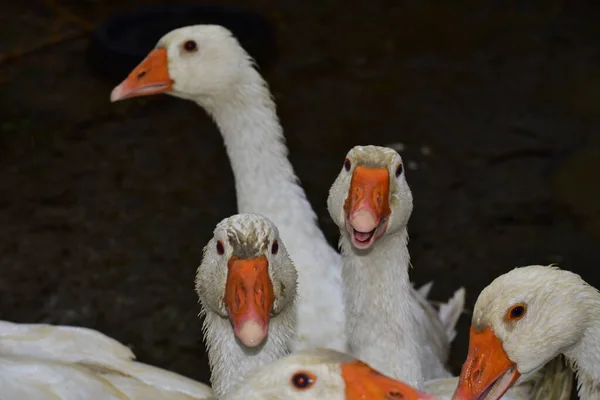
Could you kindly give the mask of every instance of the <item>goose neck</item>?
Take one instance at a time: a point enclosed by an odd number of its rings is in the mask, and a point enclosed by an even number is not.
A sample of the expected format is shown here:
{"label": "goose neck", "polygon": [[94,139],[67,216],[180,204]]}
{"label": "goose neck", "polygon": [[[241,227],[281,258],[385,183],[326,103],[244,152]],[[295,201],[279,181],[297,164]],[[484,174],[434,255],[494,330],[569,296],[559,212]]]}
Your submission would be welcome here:
{"label": "goose neck", "polygon": [[270,363],[288,354],[294,332],[295,306],[289,306],[279,314],[271,319],[267,339],[263,345],[252,348],[241,345],[235,336],[229,320],[211,311],[206,312],[204,323],[205,339],[211,371],[211,383],[213,391],[217,399],[221,398],[242,378],[257,368]]}
{"label": "goose neck", "polygon": [[587,326],[584,329],[581,339],[574,345],[565,351],[564,354],[576,373],[578,384],[579,397],[583,400],[600,400],[600,368],[597,367],[600,363],[600,296],[594,288],[590,287],[590,297],[583,293],[580,295],[587,300],[582,308],[588,312]]}

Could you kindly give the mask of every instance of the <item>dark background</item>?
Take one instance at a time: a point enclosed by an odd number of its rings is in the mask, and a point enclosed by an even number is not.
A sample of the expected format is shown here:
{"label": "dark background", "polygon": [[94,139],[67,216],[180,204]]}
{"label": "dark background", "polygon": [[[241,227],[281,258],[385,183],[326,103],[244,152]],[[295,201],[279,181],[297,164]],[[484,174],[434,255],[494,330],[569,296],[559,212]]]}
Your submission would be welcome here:
{"label": "dark background", "polygon": [[[407,174],[416,202],[409,226],[413,281],[420,285],[434,279],[432,298],[445,301],[461,284],[467,288],[467,306],[471,308],[480,290],[497,276],[519,265],[556,263],[578,273],[591,284],[599,287],[600,201],[600,43],[599,12],[593,1],[487,1],[393,1],[284,1],[249,0],[220,2],[247,6],[268,16],[277,26],[280,58],[265,74],[275,96],[295,168],[331,244],[339,235],[326,210],[325,199],[347,151],[356,144],[403,144]],[[131,346],[139,359],[205,381],[209,378],[193,281],[204,247],[218,221],[236,212],[233,178],[219,133],[204,112],[193,103],[164,96],[109,103],[112,84],[95,76],[83,58],[88,39],[78,33],[110,14],[151,1],[61,1],[82,22],[40,2],[14,2],[2,6],[0,72],[0,318],[12,321],[80,325],[97,329]],[[457,374],[466,353],[469,317],[463,316],[451,363]],[[17,58],[14,51],[25,51],[64,34],[75,37]]]}

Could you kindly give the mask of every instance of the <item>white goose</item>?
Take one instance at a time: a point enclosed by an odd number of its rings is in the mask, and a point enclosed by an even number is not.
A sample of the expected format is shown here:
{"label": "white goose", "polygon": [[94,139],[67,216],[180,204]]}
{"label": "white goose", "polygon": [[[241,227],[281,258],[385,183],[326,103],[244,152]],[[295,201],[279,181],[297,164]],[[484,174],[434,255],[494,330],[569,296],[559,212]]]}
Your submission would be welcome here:
{"label": "white goose", "polygon": [[[347,302],[350,345],[352,350],[358,349],[355,354],[378,368],[388,368],[398,374],[397,379],[405,379],[414,370],[412,362],[399,362],[407,352],[409,357],[425,357],[416,346],[422,345],[428,350],[427,343],[437,343],[438,349],[424,354],[430,357],[435,353],[447,355],[448,342],[454,335],[454,326],[464,303],[464,295],[462,288],[447,305],[442,306],[443,330],[431,307],[412,291],[407,290],[408,252],[406,246],[406,225],[412,209],[412,196],[404,175],[401,156],[391,149],[373,146],[357,146],[349,152],[342,171],[332,187],[328,203],[331,216],[340,226],[342,233],[341,243],[344,260],[343,277],[352,290],[348,292]],[[539,372],[523,380],[506,394],[504,400],[564,400],[569,399],[573,375],[561,357],[557,357]],[[441,399],[450,399],[458,383],[458,377],[427,380],[424,386],[427,392]],[[404,340],[413,341],[417,332],[416,344],[407,349],[397,348],[396,334],[409,332]],[[412,329],[403,321],[404,315],[421,321]],[[361,224],[367,235],[356,232],[356,226]],[[369,221],[368,210],[372,210],[375,221]],[[349,209],[336,213],[336,207]],[[396,330],[388,329],[391,320]],[[383,317],[373,310],[383,311]],[[358,241],[357,246],[352,245],[352,241]],[[418,300],[419,306],[415,305],[414,299]],[[383,347],[387,341],[388,347]],[[438,345],[445,342],[445,346]]]}
{"label": "white goose", "polygon": [[125,399],[129,400],[138,399],[192,400],[209,399],[212,394],[210,387],[169,371],[134,361],[134,356],[130,349],[116,341],[96,331],[85,328],[39,324],[17,324],[0,320],[0,397],[7,400],[18,399],[45,400]]}
{"label": "white goose", "polygon": [[253,66],[253,61],[227,29],[219,26],[200,25],[177,29],[165,35],[147,57],[111,94],[112,101],[138,96],[165,93],[194,101],[206,110],[214,119],[222,134],[235,178],[239,213],[249,212],[265,215],[277,225],[297,268],[299,277],[299,301],[297,307],[297,336],[294,345],[295,349],[325,347],[344,351],[346,347],[345,321],[341,283],[341,257],[327,242],[316,221],[316,216],[309,203],[288,159],[282,129],[276,114],[276,108],[265,82]]}
{"label": "white goose", "polygon": [[237,388],[227,395],[224,400],[348,400],[389,400],[393,399],[416,400],[435,400],[435,398],[420,392],[406,384],[387,377],[376,371],[366,364],[346,354],[326,349],[318,349],[301,351],[281,359],[262,368],[239,383]]}
{"label": "white goose", "polygon": [[481,292],[475,305],[472,321],[468,356],[463,366],[458,387],[453,399],[476,399],[497,400],[518,380],[522,380],[541,368],[559,354],[563,354],[576,372],[579,396],[583,400],[600,399],[600,309],[600,292],[588,284],[577,274],[551,266],[536,266],[517,268],[497,278]]}
{"label": "white goose", "polygon": [[348,152],[341,171],[331,188],[327,206],[331,216],[341,231],[340,243],[344,265],[342,274],[346,290],[345,301],[349,338],[349,348],[354,355],[391,377],[402,380],[421,389],[425,380],[452,376],[445,368],[449,353],[449,345],[455,334],[454,328],[464,304],[464,288],[457,291],[453,299],[440,310],[440,317],[411,286],[408,275],[409,261],[407,225],[412,211],[412,195],[404,174],[401,157],[395,150],[376,146],[356,146]]}
{"label": "white goose", "polygon": [[258,367],[279,359],[290,352],[289,345],[294,334],[297,273],[274,224],[265,217],[251,214],[238,214],[225,219],[218,224],[214,231],[214,236],[205,247],[203,260],[197,271],[196,288],[205,316],[204,328],[211,372],[211,382],[215,396],[220,399],[236,381]]}

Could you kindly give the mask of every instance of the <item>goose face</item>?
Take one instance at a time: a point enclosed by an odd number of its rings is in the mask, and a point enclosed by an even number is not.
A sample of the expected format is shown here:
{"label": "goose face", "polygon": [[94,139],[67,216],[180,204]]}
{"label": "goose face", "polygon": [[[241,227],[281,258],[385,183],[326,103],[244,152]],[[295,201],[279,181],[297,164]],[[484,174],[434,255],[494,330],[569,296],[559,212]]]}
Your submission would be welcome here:
{"label": "goose face", "polygon": [[393,399],[416,400],[430,400],[435,398],[418,391],[410,386],[382,375],[363,362],[353,359],[348,355],[327,349],[316,349],[300,351],[280,359],[264,367],[244,380],[230,396],[226,396],[226,400],[231,400],[241,398],[249,400],[269,398],[275,400],[315,400],[320,399],[343,400],[388,400]]}
{"label": "goose face", "polygon": [[582,292],[584,281],[577,275],[554,267],[530,266],[515,269],[499,277],[483,290],[476,302],[470,332],[469,350],[467,359],[463,365],[458,386],[454,395],[454,400],[477,399],[498,400],[523,374],[524,378],[532,375],[552,359],[578,341],[584,332],[586,316],[578,307],[578,297]]}
{"label": "goose face", "polygon": [[215,229],[214,236],[205,248],[203,260],[197,271],[196,280],[196,290],[205,311],[210,310],[224,318],[229,318],[235,335],[242,344],[248,347],[254,347],[263,343],[267,335],[270,320],[294,301],[296,295],[297,273],[274,224],[265,217],[251,214],[239,214],[222,220]]}
{"label": "goose face", "polygon": [[172,31],[161,38],[154,49],[148,55],[129,75],[123,82],[113,89],[110,97],[113,102],[128,98],[166,93],[185,98],[208,97],[217,96],[233,84],[237,82],[251,64],[250,58],[228,29],[215,25],[197,25],[180,28]]}
{"label": "goose face", "polygon": [[368,249],[380,238],[386,233],[395,232],[405,227],[412,212],[413,205],[411,192],[406,181],[402,160],[397,152],[389,148],[374,146],[356,146],[348,152],[341,171],[331,188],[328,200],[328,209],[333,220],[350,237],[352,245],[358,249]]}

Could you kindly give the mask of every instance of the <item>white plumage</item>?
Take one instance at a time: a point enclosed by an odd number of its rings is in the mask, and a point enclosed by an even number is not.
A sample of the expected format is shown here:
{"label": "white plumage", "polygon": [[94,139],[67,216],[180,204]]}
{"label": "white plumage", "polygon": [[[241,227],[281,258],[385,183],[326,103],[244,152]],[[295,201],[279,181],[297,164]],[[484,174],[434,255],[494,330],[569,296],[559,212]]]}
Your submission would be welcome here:
{"label": "white plumage", "polygon": [[[438,315],[421,294],[427,295],[430,285],[416,291],[410,283],[408,273],[410,256],[407,248],[408,236],[406,227],[412,211],[412,194],[406,180],[400,155],[392,149],[374,146],[356,146],[348,152],[341,171],[331,188],[328,203],[330,215],[341,231],[340,244],[344,261],[343,276],[346,291],[346,304],[350,351],[387,375],[407,382],[416,387],[422,388],[426,380],[452,376],[445,368],[449,353],[450,343],[455,334],[454,328],[464,305],[464,288],[459,290],[446,306],[442,307]],[[363,233],[356,230],[358,224],[365,227]]]}
{"label": "white plumage", "polygon": [[[113,90],[111,100],[157,93],[165,93],[195,101],[213,117],[222,134],[235,178],[238,213],[254,213],[266,216],[277,226],[298,271],[297,334],[294,349],[325,347],[344,351],[346,347],[345,318],[342,296],[340,255],[328,244],[317,223],[316,216],[312,209],[287,157],[288,152],[273,100],[265,82],[253,65],[252,60],[228,30],[219,26],[200,25],[175,29],[162,38],[146,64],[142,63],[125,81]],[[183,44],[194,40],[198,50],[191,53],[183,51]],[[145,74],[141,80],[137,76],[143,69]]]}
{"label": "white plumage", "polygon": [[3,399],[29,399],[36,400],[55,399],[68,400],[97,398],[118,399],[148,399],[149,394],[168,400],[198,400],[208,398],[213,394],[209,386],[169,371],[134,361],[135,357],[129,348],[99,332],[86,328],[40,324],[18,324],[0,320],[0,393]]}

